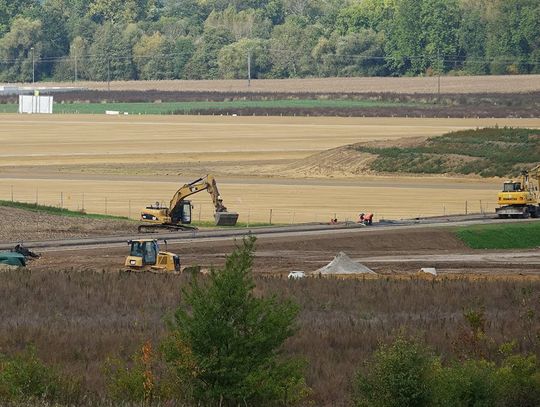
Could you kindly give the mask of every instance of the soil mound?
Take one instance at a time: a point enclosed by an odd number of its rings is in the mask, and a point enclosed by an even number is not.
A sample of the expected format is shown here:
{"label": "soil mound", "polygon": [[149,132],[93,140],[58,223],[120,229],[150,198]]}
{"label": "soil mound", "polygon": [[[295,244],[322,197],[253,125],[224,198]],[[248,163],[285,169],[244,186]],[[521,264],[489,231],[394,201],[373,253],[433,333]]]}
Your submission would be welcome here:
{"label": "soil mound", "polygon": [[340,252],[329,264],[315,271],[315,273],[318,273],[326,275],[337,274],[376,274],[374,271],[363,265],[359,263],[355,262],[347,256],[344,252]]}
{"label": "soil mound", "polygon": [[287,165],[282,171],[282,175],[307,176],[352,176],[362,174],[369,172],[369,165],[376,157],[376,155],[364,152],[357,151],[349,146],[343,146],[335,148],[315,154]]}

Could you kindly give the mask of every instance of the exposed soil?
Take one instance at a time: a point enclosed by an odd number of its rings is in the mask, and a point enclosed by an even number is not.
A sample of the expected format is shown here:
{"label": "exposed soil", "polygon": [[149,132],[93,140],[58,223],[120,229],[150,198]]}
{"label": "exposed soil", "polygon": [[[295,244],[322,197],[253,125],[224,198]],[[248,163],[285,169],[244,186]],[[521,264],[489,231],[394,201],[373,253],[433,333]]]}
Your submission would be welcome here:
{"label": "exposed soil", "polygon": [[42,240],[53,240],[67,238],[101,236],[117,234],[120,232],[129,233],[135,233],[137,229],[137,223],[129,221],[113,220],[104,220],[79,217],[68,217],[53,215],[38,211],[30,211],[21,209],[4,207],[0,206],[0,218],[2,222],[0,230],[0,242],[18,242]]}
{"label": "exposed soil", "polygon": [[[540,277],[540,253],[524,251],[522,255],[511,256],[485,250],[483,256],[468,248],[448,229],[427,229],[391,230],[374,230],[328,235],[291,236],[286,238],[265,236],[258,239],[254,269],[257,273],[277,275],[284,277],[292,270],[312,272],[329,263],[339,252],[343,252],[356,261],[364,264],[376,272],[387,276],[415,274],[422,267],[437,267],[443,275],[484,274],[491,276],[513,276],[534,274]],[[126,246],[116,248],[77,250],[47,251],[42,258],[31,263],[29,268],[38,271],[44,271],[52,269],[62,269],[115,272],[121,270],[127,251]],[[180,254],[183,265],[198,265],[206,269],[223,265],[226,255],[232,251],[238,241],[199,241],[168,245],[168,250]]]}
{"label": "exposed soil", "polygon": [[540,75],[507,75],[499,76],[466,76],[418,77],[371,77],[337,78],[274,79],[263,79],[251,80],[249,88],[247,80],[175,80],[141,81],[85,82],[75,82],[47,83],[46,86],[81,87],[96,90],[133,90],[146,91],[150,90],[173,91],[248,92],[284,92],[288,93],[309,92],[345,93],[350,92],[360,93],[371,92],[420,93],[437,94],[439,87],[442,93],[473,94],[486,92],[507,93],[540,91]]}

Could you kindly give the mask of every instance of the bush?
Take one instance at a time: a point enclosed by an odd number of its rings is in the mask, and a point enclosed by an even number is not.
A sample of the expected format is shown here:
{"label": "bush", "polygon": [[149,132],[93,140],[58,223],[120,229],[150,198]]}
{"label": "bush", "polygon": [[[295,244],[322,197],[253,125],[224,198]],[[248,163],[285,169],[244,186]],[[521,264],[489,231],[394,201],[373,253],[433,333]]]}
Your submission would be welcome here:
{"label": "bush", "polygon": [[449,407],[454,406],[458,407],[465,406],[489,407],[496,405],[497,395],[496,367],[494,363],[483,360],[470,360],[441,369],[439,373],[434,388],[434,405]]}
{"label": "bush", "polygon": [[148,343],[143,346],[141,351],[134,354],[131,359],[131,366],[128,367],[124,362],[116,359],[108,359],[105,365],[105,375],[107,378],[107,383],[108,393],[112,400],[118,402],[135,402],[150,401],[152,398],[152,393],[154,385],[153,375],[151,369],[151,345]]}
{"label": "bush", "polygon": [[432,354],[418,343],[399,337],[391,346],[383,346],[376,351],[373,360],[367,365],[366,374],[359,373],[354,386],[355,394],[355,405],[360,406],[380,407],[417,406],[426,406],[431,405],[432,395],[432,386],[438,366],[438,361]]}
{"label": "bush", "polygon": [[497,372],[496,378],[499,397],[498,405],[508,407],[514,406],[527,407],[540,406],[540,371],[537,360],[536,355],[511,355],[506,358]]}
{"label": "bush", "polygon": [[55,369],[44,364],[37,356],[34,348],[32,346],[24,352],[16,355],[10,358],[3,356],[0,359],[0,399],[4,402],[22,402],[32,400],[41,400],[49,402],[72,403],[80,398],[80,388],[77,382],[62,377]]}

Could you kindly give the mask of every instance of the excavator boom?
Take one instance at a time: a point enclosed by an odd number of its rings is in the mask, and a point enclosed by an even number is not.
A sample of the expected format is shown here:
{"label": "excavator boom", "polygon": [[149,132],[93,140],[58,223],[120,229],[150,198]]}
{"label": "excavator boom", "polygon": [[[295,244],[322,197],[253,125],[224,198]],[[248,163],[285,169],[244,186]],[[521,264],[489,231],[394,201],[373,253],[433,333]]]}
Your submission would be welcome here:
{"label": "excavator boom", "polygon": [[215,178],[211,174],[196,180],[190,183],[185,184],[176,191],[169,203],[169,207],[162,207],[158,205],[146,207],[141,216],[142,220],[154,224],[153,226],[140,226],[139,231],[153,231],[159,229],[181,230],[193,228],[185,226],[191,222],[191,202],[185,199],[190,196],[199,192],[206,190],[211,196],[215,210],[215,221],[217,226],[232,226],[236,225],[238,218],[238,213],[228,212],[219,193]]}

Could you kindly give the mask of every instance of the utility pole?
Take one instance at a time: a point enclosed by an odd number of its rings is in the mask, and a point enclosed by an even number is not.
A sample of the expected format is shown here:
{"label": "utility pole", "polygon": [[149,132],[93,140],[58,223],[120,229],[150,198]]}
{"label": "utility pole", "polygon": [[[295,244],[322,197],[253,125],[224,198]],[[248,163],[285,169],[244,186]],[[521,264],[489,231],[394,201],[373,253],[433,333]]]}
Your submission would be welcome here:
{"label": "utility pole", "polygon": [[31,47],[32,55],[32,82],[34,85],[35,81],[35,51],[34,47]]}
{"label": "utility pole", "polygon": [[110,91],[110,63],[110,59],[108,56],[107,63],[107,76],[108,88],[109,93]]}
{"label": "utility pole", "polygon": [[251,77],[251,53],[252,52],[248,51],[247,63],[248,71],[248,87],[250,87]]}
{"label": "utility pole", "polygon": [[440,99],[441,81],[441,68],[440,51],[438,47],[437,49],[437,60],[438,70],[437,68],[438,74],[438,100],[440,103]]}
{"label": "utility pole", "polygon": [[76,56],[75,58],[75,65],[74,70],[75,76],[74,78],[76,83],[78,79],[78,60]]}

